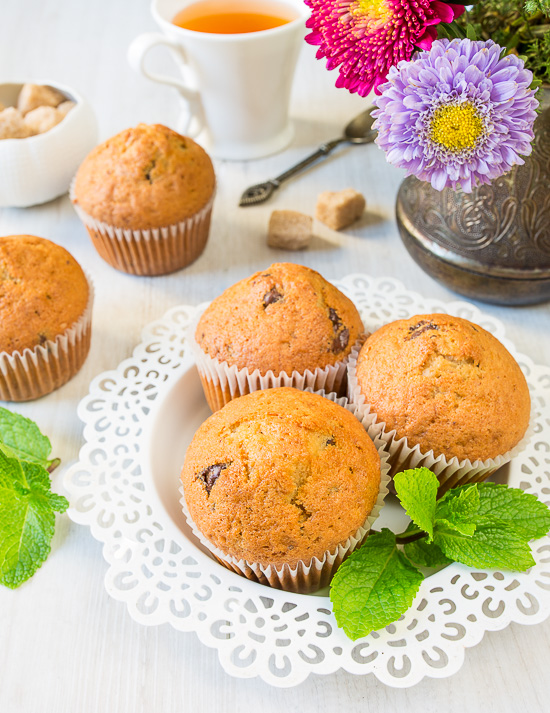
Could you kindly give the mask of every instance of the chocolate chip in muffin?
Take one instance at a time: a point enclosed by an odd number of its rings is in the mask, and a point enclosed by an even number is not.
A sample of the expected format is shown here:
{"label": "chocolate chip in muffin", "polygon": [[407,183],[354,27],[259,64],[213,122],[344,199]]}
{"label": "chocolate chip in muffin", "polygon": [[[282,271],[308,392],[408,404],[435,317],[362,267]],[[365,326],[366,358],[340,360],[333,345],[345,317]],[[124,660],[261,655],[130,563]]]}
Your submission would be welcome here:
{"label": "chocolate chip in muffin", "polygon": [[145,169],[144,173],[145,178],[151,185],[153,182],[151,175],[156,165],[156,159],[152,159]]}
{"label": "chocolate chip in muffin", "polygon": [[332,322],[335,335],[332,345],[332,350],[336,355],[346,349],[349,341],[349,329],[344,326],[342,321],[335,309],[329,307],[329,318]]}
{"label": "chocolate chip in muffin", "polygon": [[329,308],[329,318],[333,324],[334,331],[337,332],[342,325],[342,322],[338,314],[335,309],[331,308]]}
{"label": "chocolate chip in muffin", "polygon": [[410,326],[408,330],[409,334],[406,338],[407,341],[417,338],[421,334],[427,331],[432,330],[439,330],[439,325],[429,322],[425,320],[421,320],[416,324]]}
{"label": "chocolate chip in muffin", "polygon": [[332,351],[336,354],[341,352],[345,350],[348,344],[349,340],[349,331],[346,327],[337,335],[333,341]]}
{"label": "chocolate chip in muffin", "polygon": [[278,291],[276,287],[274,287],[263,295],[263,303],[265,309],[270,305],[282,299],[283,295]]}
{"label": "chocolate chip in muffin", "polygon": [[205,484],[205,488],[208,494],[209,495],[215,483],[219,477],[222,470],[227,468],[229,465],[229,463],[218,463],[209,466],[198,473],[197,478],[202,480]]}

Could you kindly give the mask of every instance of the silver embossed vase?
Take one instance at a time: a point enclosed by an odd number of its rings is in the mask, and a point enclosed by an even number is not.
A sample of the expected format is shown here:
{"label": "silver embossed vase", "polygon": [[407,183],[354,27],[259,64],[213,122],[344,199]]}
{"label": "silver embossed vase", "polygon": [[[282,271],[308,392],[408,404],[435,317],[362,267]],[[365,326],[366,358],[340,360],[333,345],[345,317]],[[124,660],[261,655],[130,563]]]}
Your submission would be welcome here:
{"label": "silver embossed vase", "polygon": [[456,292],[481,301],[510,305],[530,304],[550,300],[550,89],[546,88],[539,97],[543,108],[535,123],[535,138],[531,155],[525,158],[525,164],[516,167],[490,184],[475,189],[469,194],[447,188],[440,192],[414,177],[405,178],[399,189],[396,206],[396,218],[403,243],[415,261],[431,276]]}

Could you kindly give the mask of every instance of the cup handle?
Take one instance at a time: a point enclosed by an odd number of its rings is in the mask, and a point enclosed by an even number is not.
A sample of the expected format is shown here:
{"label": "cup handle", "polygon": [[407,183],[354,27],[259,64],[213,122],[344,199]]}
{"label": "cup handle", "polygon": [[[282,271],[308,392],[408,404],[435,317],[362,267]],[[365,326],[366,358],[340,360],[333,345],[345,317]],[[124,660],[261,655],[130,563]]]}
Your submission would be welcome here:
{"label": "cup handle", "polygon": [[[145,68],[145,57],[154,46],[164,45],[173,50],[172,55],[184,73],[189,74],[189,67],[184,58],[182,49],[178,43],[159,33],[145,33],[135,38],[131,43],[127,52],[127,58],[131,67],[138,73],[153,81],[165,84],[177,89],[181,97],[188,104],[188,114],[187,121],[179,128],[181,132],[193,137],[197,136],[205,126],[204,115],[199,92],[186,84],[184,80],[151,72]],[[190,126],[193,121],[194,127]]]}

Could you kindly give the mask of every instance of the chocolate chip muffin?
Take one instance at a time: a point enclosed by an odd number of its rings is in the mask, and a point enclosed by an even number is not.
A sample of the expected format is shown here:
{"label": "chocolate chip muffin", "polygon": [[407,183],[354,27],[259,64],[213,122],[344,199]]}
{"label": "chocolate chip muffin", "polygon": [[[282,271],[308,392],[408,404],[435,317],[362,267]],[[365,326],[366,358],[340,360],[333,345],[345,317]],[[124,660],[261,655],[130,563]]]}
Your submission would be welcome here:
{"label": "chocolate chip muffin", "polygon": [[192,140],[162,125],[139,124],[118,134],[95,148],[87,157],[79,168],[72,187],[71,196],[78,213],[85,224],[97,250],[104,259],[116,268],[133,274],[154,275],[176,271],[194,260],[203,252],[208,236],[215,180],[212,163],[205,151]]}
{"label": "chocolate chip muffin", "polygon": [[[346,409],[321,396],[289,388],[276,388],[254,393],[232,401],[205,421],[195,435],[188,449],[181,476],[186,505],[195,527],[223,564],[241,573],[279,587],[305,589],[325,583],[344,556],[363,539],[370,525],[367,521],[379,497],[381,472],[380,459],[376,448],[359,421]],[[343,549],[334,557],[326,565],[325,558],[330,553],[336,553],[341,545]],[[315,557],[317,561],[309,577],[307,568]],[[288,570],[301,572],[292,579]],[[271,578],[271,569],[281,570]]]}
{"label": "chocolate chip muffin", "polygon": [[392,442],[393,471],[411,466],[412,451],[416,449],[414,465],[422,465],[419,454],[433,453],[427,465],[442,475],[450,459],[468,462],[461,469],[457,463],[445,475],[453,478],[446,487],[473,480],[483,480],[498,466],[509,460],[509,452],[520,443],[528,428],[530,415],[530,398],[527,384],[519,365],[504,346],[486,330],[464,319],[444,314],[416,315],[386,325],[367,338],[355,363],[350,362],[350,383],[353,401],[364,399],[378,421],[385,423],[384,430]]}
{"label": "chocolate chip muffin", "polygon": [[201,317],[194,331],[195,354],[208,401],[214,411],[230,399],[258,389],[279,386],[311,387],[315,390],[338,391],[343,387],[346,360],[352,348],[362,335],[363,325],[356,307],[344,294],[315,271],[292,263],[277,263],[235,284],[214,300]]}
{"label": "chocolate chip muffin", "polygon": [[91,334],[91,314],[92,298],[91,287],[79,264],[64,248],[43,238],[26,235],[0,236],[0,400],[22,401],[37,398],[57,388],[74,376],[83,364],[89,349]]}

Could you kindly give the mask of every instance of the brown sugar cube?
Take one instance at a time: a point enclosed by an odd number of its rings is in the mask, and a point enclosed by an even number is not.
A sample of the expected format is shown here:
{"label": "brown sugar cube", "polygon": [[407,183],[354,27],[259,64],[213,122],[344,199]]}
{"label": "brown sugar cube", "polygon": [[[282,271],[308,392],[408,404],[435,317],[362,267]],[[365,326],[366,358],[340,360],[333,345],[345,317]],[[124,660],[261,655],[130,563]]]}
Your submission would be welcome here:
{"label": "brown sugar cube", "polygon": [[56,109],[50,106],[41,106],[29,112],[24,118],[25,124],[33,135],[43,133],[49,130],[59,123],[65,116]]}
{"label": "brown sugar cube", "polygon": [[13,107],[9,107],[0,112],[0,139],[26,138],[31,134],[30,130],[25,124],[23,117],[17,109]]}
{"label": "brown sugar cube", "polygon": [[298,250],[307,248],[311,240],[312,234],[312,227],[313,221],[311,217],[296,211],[288,210],[277,210],[272,212],[269,223],[267,241],[268,246],[274,248],[279,248],[291,250]]}
{"label": "brown sugar cube", "polygon": [[32,84],[25,84],[20,91],[17,104],[17,107],[23,115],[39,107],[44,106],[56,107],[67,98],[62,93],[52,87]]}
{"label": "brown sugar cube", "polygon": [[337,192],[325,191],[319,194],[316,209],[316,218],[334,230],[339,230],[350,225],[362,215],[364,211],[366,203],[364,196],[353,189],[349,188]]}
{"label": "brown sugar cube", "polygon": [[73,101],[68,100],[63,102],[57,106],[57,111],[59,112],[65,117],[72,108],[76,105]]}

